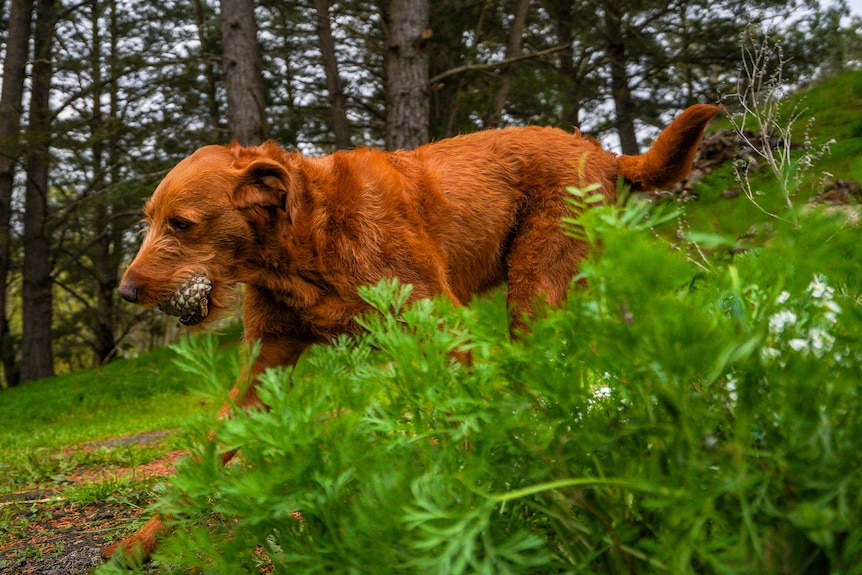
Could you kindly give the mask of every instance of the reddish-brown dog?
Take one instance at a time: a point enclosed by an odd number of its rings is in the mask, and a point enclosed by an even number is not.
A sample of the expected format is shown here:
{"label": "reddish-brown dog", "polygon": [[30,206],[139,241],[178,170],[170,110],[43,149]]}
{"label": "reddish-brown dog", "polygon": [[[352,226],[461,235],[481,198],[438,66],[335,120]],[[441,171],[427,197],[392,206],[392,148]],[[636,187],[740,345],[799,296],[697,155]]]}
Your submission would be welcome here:
{"label": "reddish-brown dog", "polygon": [[[228,305],[235,283],[245,283],[244,326],[246,340],[260,340],[260,352],[249,375],[252,379],[269,367],[294,364],[309,345],[360,330],[353,318],[370,308],[358,295],[357,288],[390,277],[413,285],[413,299],[444,294],[459,304],[486,289],[506,281],[516,329],[535,298],[542,297],[551,305],[562,301],[588,246],[562,233],[561,218],[570,214],[566,188],[599,184],[603,195],[613,200],[620,179],[637,192],[669,187],[687,175],[706,123],[719,111],[715,106],[695,105],[678,117],[642,156],[618,156],[603,150],[597,142],[556,129],[533,127],[502,129],[455,137],[408,151],[387,152],[363,148],[312,159],[269,142],[260,147],[206,146],[179,163],[160,184],[144,209],[148,230],[140,251],[125,273],[118,291],[125,300],[146,306],[158,306],[188,325],[204,325]],[[136,534],[104,551],[108,557],[118,548],[148,555],[163,524],[156,516]],[[259,403],[253,385],[236,387],[232,395],[239,408]]]}

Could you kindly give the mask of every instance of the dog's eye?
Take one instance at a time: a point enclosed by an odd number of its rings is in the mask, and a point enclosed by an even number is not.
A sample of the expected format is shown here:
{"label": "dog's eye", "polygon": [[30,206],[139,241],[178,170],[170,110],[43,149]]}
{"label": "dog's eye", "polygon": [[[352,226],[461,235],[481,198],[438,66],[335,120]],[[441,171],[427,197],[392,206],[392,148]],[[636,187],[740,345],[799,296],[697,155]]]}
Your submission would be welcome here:
{"label": "dog's eye", "polygon": [[182,232],[186,231],[192,227],[192,223],[186,220],[179,218],[171,218],[168,220],[168,224],[174,232]]}

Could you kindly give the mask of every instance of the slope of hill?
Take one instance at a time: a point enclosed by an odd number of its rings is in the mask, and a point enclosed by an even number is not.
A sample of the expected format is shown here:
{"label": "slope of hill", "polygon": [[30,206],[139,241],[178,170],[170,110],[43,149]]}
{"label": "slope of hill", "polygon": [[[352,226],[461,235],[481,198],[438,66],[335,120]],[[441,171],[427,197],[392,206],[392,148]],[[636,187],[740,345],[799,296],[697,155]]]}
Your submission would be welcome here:
{"label": "slope of hill", "polygon": [[[822,192],[827,182],[842,180],[862,182],[862,70],[845,72],[837,77],[824,80],[788,98],[782,109],[782,125],[787,126],[794,112],[799,115],[791,124],[791,143],[795,151],[794,158],[799,159],[805,150],[817,153],[831,140],[827,151],[811,166],[795,164],[790,170],[799,170],[801,180],[798,190],[791,198],[795,206],[801,206]],[[684,204],[686,225],[691,229],[738,237],[749,232],[751,228],[771,219],[764,211],[777,215],[786,210],[784,198],[774,178],[757,154],[742,147],[735,157],[750,159],[756,162],[751,173],[752,188],[761,209],[745,197],[735,176],[732,161],[725,162],[719,166],[711,165],[706,169],[710,172],[693,185],[693,191],[698,200]],[[731,123],[726,118],[713,122],[711,132],[730,130]]]}

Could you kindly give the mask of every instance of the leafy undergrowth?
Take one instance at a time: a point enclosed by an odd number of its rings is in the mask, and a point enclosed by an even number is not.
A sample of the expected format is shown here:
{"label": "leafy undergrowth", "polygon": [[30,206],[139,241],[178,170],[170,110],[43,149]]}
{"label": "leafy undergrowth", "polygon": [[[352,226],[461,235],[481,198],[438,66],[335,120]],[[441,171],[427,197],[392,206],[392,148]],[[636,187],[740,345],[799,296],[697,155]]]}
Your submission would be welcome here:
{"label": "leafy undergrowth", "polygon": [[[131,570],[144,573],[234,572],[525,573],[858,573],[862,553],[862,458],[857,449],[862,433],[859,386],[862,357],[862,274],[857,231],[840,211],[803,215],[800,227],[777,225],[768,243],[703,269],[655,240],[645,228],[646,204],[629,208],[605,207],[591,210],[580,233],[598,248],[583,269],[590,289],[574,289],[561,309],[544,311],[521,341],[508,341],[503,291],[458,310],[440,300],[404,304],[408,288],[384,284],[363,294],[380,311],[366,316],[367,335],[314,349],[296,370],[268,373],[261,395],[273,409],[219,423],[211,419],[234,371],[213,337],[193,338],[178,349],[186,367],[198,366],[194,385],[208,385],[207,403],[181,434],[136,436],[59,448],[60,438],[76,435],[57,430],[49,446],[7,451],[3,464],[11,479],[0,502],[0,570],[5,573],[123,573],[119,564],[99,566],[98,549],[138,528],[155,498],[177,523],[152,563]],[[241,447],[239,463],[222,470],[216,463],[219,449]],[[182,452],[197,456],[180,460],[175,478],[160,482]],[[219,443],[207,441],[213,427]]]}
{"label": "leafy undergrowth", "polygon": [[[174,518],[174,531],[160,546],[156,564],[159,573],[321,572],[408,573],[859,573],[862,568],[862,406],[859,387],[862,356],[862,273],[857,230],[842,211],[798,215],[799,226],[777,224],[768,243],[702,268],[653,239],[644,222],[646,206],[624,209],[613,206],[591,209],[575,232],[595,243],[596,251],[583,268],[590,289],[574,289],[562,307],[544,311],[521,340],[508,341],[500,295],[457,309],[441,299],[405,304],[410,289],[386,282],[362,294],[378,311],[363,317],[367,335],[314,349],[301,367],[265,374],[260,394],[271,410],[193,426],[188,440],[195,457],[183,460],[158,506]],[[199,358],[201,380],[219,376],[205,365],[209,350],[184,346],[185,358]],[[241,448],[241,464],[220,469],[218,449]],[[218,444],[206,440],[210,428],[216,428]],[[98,573],[123,572],[112,563]]]}

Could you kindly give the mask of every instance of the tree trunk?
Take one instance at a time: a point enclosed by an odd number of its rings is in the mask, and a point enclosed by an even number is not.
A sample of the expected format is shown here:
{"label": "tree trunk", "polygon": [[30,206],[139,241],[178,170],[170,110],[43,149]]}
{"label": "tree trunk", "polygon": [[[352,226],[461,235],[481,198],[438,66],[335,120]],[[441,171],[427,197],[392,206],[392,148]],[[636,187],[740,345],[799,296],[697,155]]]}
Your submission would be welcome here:
{"label": "tree trunk", "polygon": [[[92,141],[94,206],[92,212],[92,227],[98,234],[91,248],[94,275],[96,282],[96,312],[92,319],[94,360],[96,365],[101,365],[110,359],[116,347],[114,319],[115,289],[118,283],[118,265],[113,254],[113,228],[111,214],[110,188],[113,182],[108,180],[112,158],[105,166],[106,146],[115,142],[117,136],[113,125],[109,128],[108,124],[114,118],[112,114],[106,122],[101,103],[106,84],[102,77],[102,38],[99,24],[103,1],[95,0],[91,6],[91,25],[93,32],[91,42],[92,59],[90,64],[93,83],[93,111],[90,123]],[[115,34],[116,0],[109,0],[108,5],[108,17],[110,33],[110,59],[108,69],[113,71],[116,59],[116,39]],[[118,113],[116,99],[116,82],[108,80],[110,114]]]}
{"label": "tree trunk", "polygon": [[51,275],[50,230],[47,222],[48,210],[49,158],[51,138],[50,88],[52,75],[52,48],[55,25],[54,0],[37,0],[37,18],[34,33],[34,61],[32,67],[32,81],[30,111],[30,122],[28,127],[29,147],[26,163],[27,179],[25,194],[24,239],[22,362],[21,381],[40,379],[54,374],[52,343],[52,294],[53,280]]}
{"label": "tree trunk", "polygon": [[267,131],[264,91],[260,54],[254,10],[254,2],[250,0],[220,0],[225,79],[228,105],[228,125],[232,137],[237,139],[241,145],[258,145],[266,139]]}
{"label": "tree trunk", "polygon": [[480,2],[475,6],[476,16],[467,16],[473,7],[454,0],[437,3],[431,17],[431,26],[435,36],[434,48],[430,55],[430,66],[431,76],[429,80],[431,93],[430,130],[429,138],[449,138],[463,131],[460,122],[463,96],[468,90],[472,80],[471,74],[461,73],[443,81],[433,82],[434,76],[447,71],[475,64],[477,59],[477,52],[483,44],[486,14],[495,12],[491,2]]}
{"label": "tree trunk", "polygon": [[627,70],[627,58],[622,19],[622,7],[611,2],[605,2],[603,6],[604,12],[606,49],[611,76],[611,86],[616,115],[616,124],[621,146],[622,154],[635,155],[639,154],[639,148],[634,123],[634,115],[631,92],[628,81]]}
{"label": "tree trunk", "polygon": [[203,0],[194,0],[195,16],[198,38],[201,48],[204,65],[205,90],[203,90],[207,105],[208,119],[214,141],[218,140],[222,134],[221,115],[217,94],[217,81],[215,61],[215,55],[211,49],[210,34],[207,33],[207,22],[211,9],[204,4]]}
{"label": "tree trunk", "polygon": [[19,366],[16,359],[16,351],[7,316],[7,280],[10,270],[11,248],[10,250],[12,203],[15,170],[20,151],[19,136],[26,63],[28,59],[33,7],[33,0],[13,0],[10,8],[5,59],[3,69],[2,92],[0,96],[0,359],[2,363],[6,386],[13,387],[19,383]]}
{"label": "tree trunk", "polygon": [[332,125],[336,149],[347,149],[351,147],[350,129],[346,113],[346,107],[342,84],[339,72],[331,30],[328,0],[315,0],[315,5],[318,35],[325,74]]}
{"label": "tree trunk", "polygon": [[[502,119],[502,112],[507,100],[514,71],[513,64],[509,64],[500,69],[500,76],[501,82],[495,94],[491,110],[486,116],[485,128],[499,127]],[[515,15],[509,32],[505,55],[506,60],[517,57],[521,50],[521,41],[529,10],[530,0],[518,0]]]}
{"label": "tree trunk", "polygon": [[429,88],[429,51],[428,42],[432,33],[428,28],[430,12],[428,0],[391,0],[386,69],[387,78],[386,95],[387,100],[386,145],[388,149],[411,149],[428,142],[429,136],[430,95]]}
{"label": "tree trunk", "polygon": [[569,126],[580,127],[581,89],[582,79],[576,66],[574,48],[575,44],[573,14],[570,0],[562,0],[554,2],[547,2],[547,7],[552,17],[557,33],[557,44],[568,46],[560,54],[560,73],[565,78],[565,82],[561,87],[564,101],[560,103],[567,112],[564,119]]}

